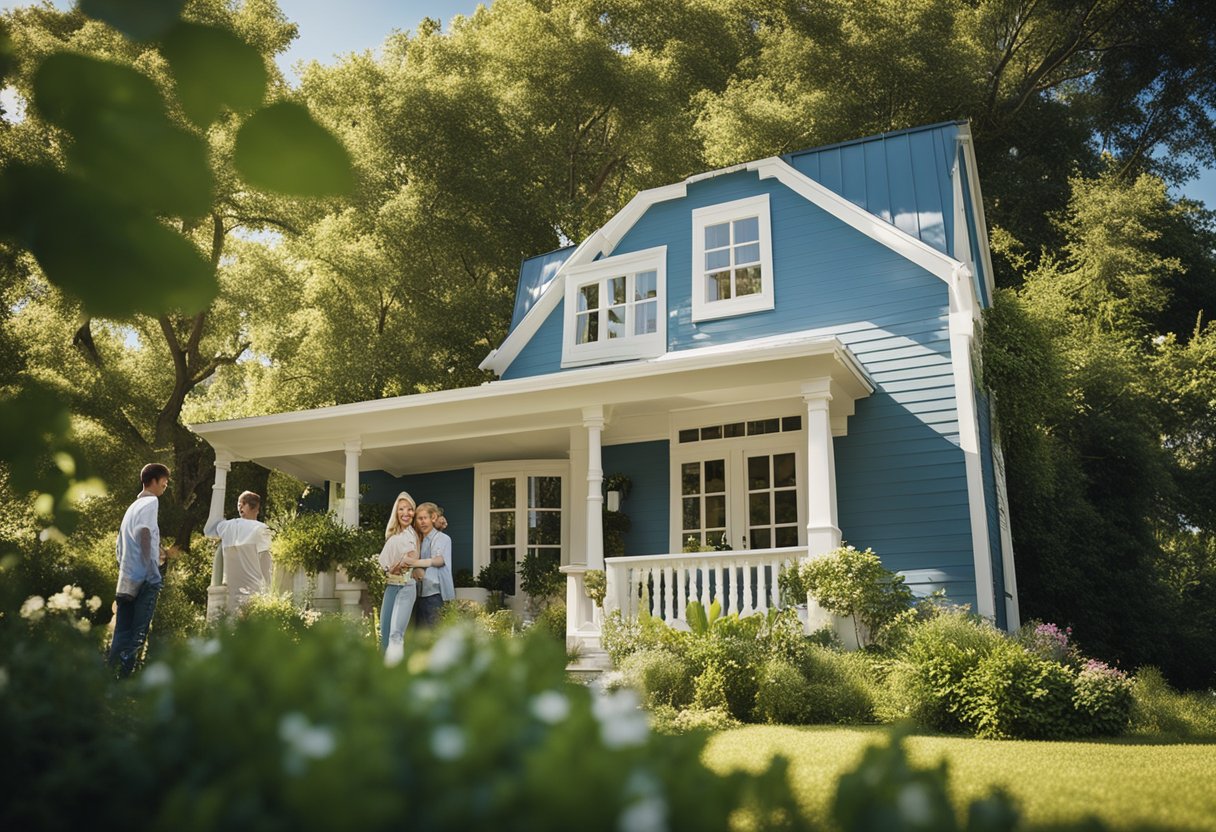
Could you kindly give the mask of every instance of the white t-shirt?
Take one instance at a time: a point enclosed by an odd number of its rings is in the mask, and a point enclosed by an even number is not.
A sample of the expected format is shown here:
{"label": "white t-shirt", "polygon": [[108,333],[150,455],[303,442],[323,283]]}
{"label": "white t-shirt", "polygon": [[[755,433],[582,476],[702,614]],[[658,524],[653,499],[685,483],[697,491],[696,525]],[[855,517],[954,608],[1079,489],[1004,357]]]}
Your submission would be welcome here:
{"label": "white t-shirt", "polygon": [[[145,581],[154,584],[160,583],[162,579],[159,569],[159,555],[160,539],[158,521],[158,498],[150,495],[136,499],[128,508],[123,518],[118,536],[116,553],[120,571],[120,587],[124,578],[137,583]],[[150,532],[150,555],[146,558],[140,543],[141,532],[144,528]]]}
{"label": "white t-shirt", "polygon": [[265,591],[271,585],[270,563],[271,531],[265,524],[258,521],[238,517],[230,520],[224,520],[207,529],[209,536],[219,538],[223,549],[224,583],[228,586],[230,597],[240,604],[253,594]]}
{"label": "white t-shirt", "polygon": [[399,563],[406,557],[407,553],[412,553],[416,558],[418,550],[418,539],[416,531],[411,526],[387,539],[379,556],[379,562],[382,568],[387,570]]}

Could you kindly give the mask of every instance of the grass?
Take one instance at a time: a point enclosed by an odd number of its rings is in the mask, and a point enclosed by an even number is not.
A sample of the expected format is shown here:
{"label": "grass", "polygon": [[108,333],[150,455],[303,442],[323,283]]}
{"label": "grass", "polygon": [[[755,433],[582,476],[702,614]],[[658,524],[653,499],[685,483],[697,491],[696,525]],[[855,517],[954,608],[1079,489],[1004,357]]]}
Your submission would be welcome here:
{"label": "grass", "polygon": [[[950,793],[960,811],[966,804],[999,786],[1014,798],[1025,826],[1072,825],[1094,816],[1110,829],[1216,830],[1216,743],[1182,743],[1140,739],[1076,742],[994,741],[932,735],[909,737],[905,743],[914,766],[929,766],[944,758],[949,763]],[[806,727],[750,726],[715,734],[705,751],[708,766],[722,772],[738,769],[762,770],[777,753],[791,760],[791,782],[800,805],[814,824],[827,826],[836,777],[856,765],[865,747],[883,740],[886,728],[818,726]]]}

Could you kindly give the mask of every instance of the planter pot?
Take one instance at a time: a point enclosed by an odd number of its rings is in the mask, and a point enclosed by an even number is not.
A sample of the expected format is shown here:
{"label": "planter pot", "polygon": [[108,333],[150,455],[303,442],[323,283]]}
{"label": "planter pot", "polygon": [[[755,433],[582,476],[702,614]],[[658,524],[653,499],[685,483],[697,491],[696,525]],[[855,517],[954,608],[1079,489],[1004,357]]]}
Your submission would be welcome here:
{"label": "planter pot", "polygon": [[457,587],[455,590],[455,596],[457,600],[466,600],[475,602],[483,605],[487,603],[489,599],[489,591],[480,587]]}

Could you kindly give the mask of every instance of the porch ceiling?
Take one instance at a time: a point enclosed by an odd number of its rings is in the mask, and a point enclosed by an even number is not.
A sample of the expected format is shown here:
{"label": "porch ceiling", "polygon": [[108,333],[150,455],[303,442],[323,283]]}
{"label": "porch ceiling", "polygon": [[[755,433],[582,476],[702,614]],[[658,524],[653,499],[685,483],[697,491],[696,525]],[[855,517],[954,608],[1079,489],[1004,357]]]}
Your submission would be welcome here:
{"label": "porch ceiling", "polygon": [[343,478],[345,442],[361,442],[360,470],[383,469],[393,474],[454,469],[495,460],[565,457],[570,445],[570,428],[582,426],[582,408],[602,404],[608,416],[603,438],[606,445],[667,437],[670,414],[673,410],[799,397],[804,383],[817,379],[831,379],[833,422],[842,426],[856,399],[868,396],[873,388],[854,356],[835,338],[785,336],[748,344],[703,348],[665,355],[654,360],[571,370],[555,375],[492,382],[476,387],[190,426],[216,449],[238,460],[251,460],[315,483]]}

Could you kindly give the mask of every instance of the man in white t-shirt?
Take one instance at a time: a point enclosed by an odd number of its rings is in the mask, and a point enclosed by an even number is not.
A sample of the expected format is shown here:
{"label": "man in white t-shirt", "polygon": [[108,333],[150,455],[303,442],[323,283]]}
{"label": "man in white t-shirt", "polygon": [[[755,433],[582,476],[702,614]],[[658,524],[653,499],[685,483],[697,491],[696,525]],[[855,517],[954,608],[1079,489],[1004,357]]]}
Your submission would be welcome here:
{"label": "man in white t-shirt", "polygon": [[218,538],[222,547],[224,582],[229,592],[229,609],[235,611],[245,604],[252,595],[269,590],[271,583],[272,563],[270,553],[271,537],[270,528],[257,520],[260,509],[260,495],[246,490],[238,498],[238,517],[230,520],[217,519],[209,522],[203,532],[208,538]]}
{"label": "man in white t-shirt", "polygon": [[158,501],[169,485],[170,470],[161,463],[148,463],[141,471],[142,491],[127,510],[121,523],[116,549],[119,571],[116,593],[115,626],[108,658],[109,663],[124,677],[131,674],[145,643],[163,583],[159,565],[176,550],[164,551],[161,546],[158,519]]}

